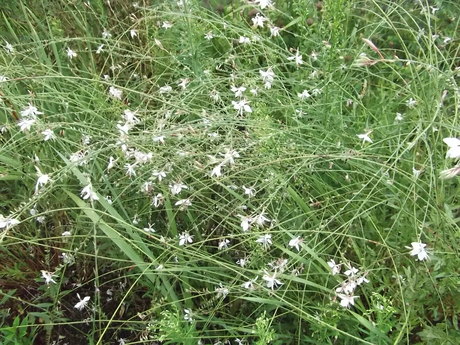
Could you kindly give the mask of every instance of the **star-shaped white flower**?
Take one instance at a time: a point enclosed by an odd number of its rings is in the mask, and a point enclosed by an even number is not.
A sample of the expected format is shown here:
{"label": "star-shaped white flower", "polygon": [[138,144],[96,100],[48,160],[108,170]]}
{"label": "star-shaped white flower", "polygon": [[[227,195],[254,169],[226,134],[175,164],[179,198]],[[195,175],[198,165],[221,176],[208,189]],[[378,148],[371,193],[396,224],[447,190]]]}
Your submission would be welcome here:
{"label": "star-shaped white flower", "polygon": [[40,187],[45,186],[50,180],[50,176],[47,174],[43,174],[39,168],[37,167],[35,167],[37,171],[37,174],[38,178],[35,187],[35,194],[37,194]]}
{"label": "star-shaped white flower", "polygon": [[80,311],[84,309],[87,305],[89,303],[90,297],[91,296],[87,296],[82,299],[78,293],[77,292],[78,299],[79,297],[79,302],[74,305],[74,308],[80,310]]}
{"label": "star-shaped white flower", "polygon": [[256,242],[261,244],[262,245],[264,249],[268,249],[272,243],[272,238],[271,234],[265,234],[261,236],[256,240]]}
{"label": "star-shaped white flower", "polygon": [[269,8],[273,7],[273,0],[255,0],[254,3],[260,6],[261,9]]}
{"label": "star-shaped white flower", "polygon": [[253,219],[252,217],[239,215],[240,219],[241,217],[241,221],[240,225],[243,231],[246,232],[249,230],[253,221]]}
{"label": "star-shaped white flower", "polygon": [[412,256],[417,256],[418,260],[420,261],[427,260],[429,259],[429,255],[426,249],[425,248],[426,246],[427,245],[421,242],[412,242],[411,244],[412,248],[406,246],[407,249],[411,249],[410,253],[408,253]]}
{"label": "star-shaped white flower", "polygon": [[30,102],[29,105],[26,107],[22,109],[20,113],[22,117],[31,117],[35,118],[36,115],[42,115],[43,113],[38,110],[37,107],[33,106]]}
{"label": "star-shaped white flower", "polygon": [[169,185],[170,189],[172,195],[176,195],[180,193],[183,189],[188,189],[188,186],[185,185],[181,183],[177,183]]}
{"label": "star-shaped white flower", "polygon": [[299,236],[297,236],[289,241],[288,245],[293,248],[296,248],[297,251],[300,251],[300,246],[303,241],[303,239]]}
{"label": "star-shaped white flower", "polygon": [[258,27],[262,28],[264,27],[264,23],[269,19],[265,18],[267,17],[261,16],[258,12],[255,17],[252,18],[253,25],[256,29]]}
{"label": "star-shaped white flower", "polygon": [[249,105],[249,102],[245,99],[241,99],[243,100],[236,101],[232,101],[232,105],[239,115],[243,115],[244,112],[248,113],[252,113],[252,109]]}
{"label": "star-shaped white flower", "polygon": [[358,138],[363,140],[363,144],[365,142],[373,143],[372,139],[368,136],[372,133],[372,131],[368,131],[368,132],[361,134],[357,134],[357,136]]}
{"label": "star-shaped white flower", "polygon": [[42,278],[44,278],[47,285],[51,283],[56,283],[56,281],[51,277],[56,276],[52,273],[44,270],[41,270]]}
{"label": "star-shaped white flower", "polygon": [[70,60],[77,56],[77,53],[71,49],[69,48],[67,48],[66,52],[67,56]]}
{"label": "star-shaped white flower", "polygon": [[0,214],[0,229],[5,228],[10,228],[20,223],[17,219],[9,217],[4,217],[4,216]]}
{"label": "star-shaped white flower", "polygon": [[81,197],[85,200],[86,200],[88,199],[92,201],[99,200],[99,198],[95,192],[94,191],[91,183],[90,183],[82,189],[81,193]]}
{"label": "star-shaped white flower", "polygon": [[51,129],[48,128],[41,132],[41,133],[44,137],[44,141],[54,140],[56,137],[54,133]]}
{"label": "star-shaped white flower", "polygon": [[355,301],[355,299],[359,297],[360,296],[353,296],[341,294],[336,295],[341,299],[340,304],[342,307],[347,308],[354,305]]}
{"label": "star-shaped white flower", "polygon": [[456,159],[460,158],[460,140],[456,138],[452,137],[447,137],[449,138],[444,138],[443,141],[449,148],[446,154],[446,158],[449,158]]}
{"label": "star-shaped white flower", "polygon": [[20,131],[24,132],[29,131],[36,121],[36,118],[29,118],[31,119],[26,118],[25,119],[21,119],[18,123],[19,128],[20,126]]}
{"label": "star-shaped white flower", "polygon": [[266,70],[259,70],[260,75],[264,83],[264,87],[267,89],[270,89],[272,84],[274,80],[275,74],[272,69],[273,68],[269,68]]}
{"label": "star-shaped white flower", "polygon": [[109,89],[109,95],[114,98],[117,99],[121,100],[122,98],[122,90],[116,88],[112,86]]}
{"label": "star-shaped white flower", "polygon": [[284,284],[279,280],[276,277],[276,272],[272,274],[265,273],[262,278],[262,279],[266,281],[266,286],[271,289],[278,288],[276,287],[280,286]]}
{"label": "star-shaped white flower", "polygon": [[187,244],[188,243],[193,243],[193,236],[191,235],[187,232],[183,232],[183,233],[179,235],[179,246],[183,246]]}
{"label": "star-shaped white flower", "polygon": [[311,95],[307,90],[303,90],[302,92],[297,94],[300,99],[303,100],[307,99],[311,97]]}
{"label": "star-shaped white flower", "polygon": [[294,61],[297,66],[302,65],[303,63],[303,58],[301,54],[300,54],[298,49],[297,48],[295,55],[287,58],[290,61]]}
{"label": "star-shaped white flower", "polygon": [[233,85],[232,87],[231,85],[231,91],[234,92],[234,96],[237,97],[242,97],[244,92],[247,88],[243,86],[237,87]]}
{"label": "star-shaped white flower", "polygon": [[327,263],[331,270],[332,275],[335,275],[340,273],[341,269],[341,264],[336,264],[334,260],[333,259],[327,262]]}

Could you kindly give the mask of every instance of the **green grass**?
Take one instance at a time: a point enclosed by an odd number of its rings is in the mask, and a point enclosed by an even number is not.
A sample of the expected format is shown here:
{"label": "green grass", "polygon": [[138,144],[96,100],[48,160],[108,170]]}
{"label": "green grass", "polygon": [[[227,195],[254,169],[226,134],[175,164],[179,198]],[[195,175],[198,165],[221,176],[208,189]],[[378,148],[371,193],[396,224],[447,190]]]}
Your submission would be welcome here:
{"label": "green grass", "polygon": [[[16,0],[2,6],[0,64],[0,99],[1,146],[0,151],[0,215],[20,221],[16,226],[2,226],[0,236],[0,344],[64,343],[115,344],[121,338],[131,344],[266,344],[458,344],[459,289],[458,284],[460,207],[458,177],[440,179],[440,173],[457,165],[456,159],[446,158],[445,137],[459,137],[459,7],[455,1],[345,1],[277,0],[272,8],[263,9],[246,1],[227,2],[188,0],[183,7],[175,1],[139,1],[137,7],[126,1],[71,2],[42,0],[30,4]],[[20,113],[30,104],[42,112],[28,130],[21,130],[19,123],[28,117]],[[414,241],[427,244],[429,260],[418,261],[409,248]],[[263,29],[251,26],[255,8],[268,19]],[[271,68],[274,73],[270,88],[265,88],[260,72]],[[231,101],[247,100],[252,112],[238,112]],[[95,200],[82,198],[82,189],[91,183]],[[336,291],[346,281],[359,282],[351,291]],[[76,309],[77,295],[91,298],[81,310]],[[341,273],[332,275],[329,261],[341,263]],[[126,110],[134,111],[138,120],[126,125]],[[37,187],[37,168],[50,179]],[[339,303],[345,297],[357,296],[347,309]],[[353,279],[343,273],[352,266],[360,270]],[[242,98],[235,97],[232,87],[246,87]],[[279,36],[271,37],[268,25],[281,27]],[[180,235],[192,235],[192,242],[181,246]],[[46,284],[41,271],[53,273],[53,282]],[[52,129],[55,139],[45,141],[43,131]],[[298,51],[304,59],[299,66],[291,59]],[[110,95],[110,87],[123,91],[119,99]],[[251,227],[246,232],[241,223],[250,216]],[[270,234],[271,243],[265,247],[260,240]],[[174,184],[184,184],[186,188],[175,194]],[[272,277],[278,280],[272,289],[266,281]],[[288,244],[299,237],[299,250]],[[358,135],[367,133],[372,142],[363,141]],[[211,173],[220,163],[221,177]],[[250,44],[239,43],[240,37],[249,37]],[[67,55],[67,48],[77,53],[71,60]],[[311,95],[303,99],[299,96],[305,89]],[[132,164],[136,174],[127,174]],[[157,172],[166,172],[161,181]]]}

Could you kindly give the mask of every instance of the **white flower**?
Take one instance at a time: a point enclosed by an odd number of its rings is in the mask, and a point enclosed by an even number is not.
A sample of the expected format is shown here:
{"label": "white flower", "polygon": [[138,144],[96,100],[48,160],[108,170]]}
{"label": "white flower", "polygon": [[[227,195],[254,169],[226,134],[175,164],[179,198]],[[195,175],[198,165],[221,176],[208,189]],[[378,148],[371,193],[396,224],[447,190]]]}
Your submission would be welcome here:
{"label": "white flower", "polygon": [[432,15],[436,15],[434,14],[440,9],[438,7],[430,6],[431,11]]}
{"label": "white flower", "polygon": [[264,23],[269,19],[265,18],[267,17],[261,16],[258,12],[255,17],[252,18],[253,25],[256,29],[258,27],[262,28],[264,27]]}
{"label": "white flower", "polygon": [[182,89],[183,90],[185,90],[187,86],[190,81],[188,78],[182,78],[178,84]]}
{"label": "white flower", "polygon": [[53,140],[57,137],[55,136],[54,132],[50,129],[49,128],[41,132],[42,135],[44,135],[44,141]]}
{"label": "white flower", "polygon": [[269,68],[266,70],[259,70],[260,75],[264,83],[264,87],[267,89],[270,89],[274,80],[275,74],[272,69],[273,68]]}
{"label": "white flower", "polygon": [[135,176],[136,176],[136,170],[135,172],[136,163],[132,164],[125,164],[126,174],[126,175],[130,177]]}
{"label": "white flower", "polygon": [[253,220],[253,218],[251,217],[239,215],[239,216],[241,219],[241,221],[240,226],[241,226],[243,231],[246,232],[248,231],[250,227]]}
{"label": "white flower", "polygon": [[46,185],[50,180],[50,179],[49,175],[45,174],[42,173],[38,167],[35,167],[37,171],[37,174],[38,178],[35,187],[35,194],[37,194],[39,188]]}
{"label": "white flower", "polygon": [[276,272],[271,275],[270,275],[267,273],[264,274],[262,278],[266,281],[266,285],[267,287],[272,289],[272,290],[283,284],[280,280],[276,279]]}
{"label": "white flower", "polygon": [[138,34],[137,30],[133,29],[131,29],[130,32],[131,38],[134,38],[138,36]]}
{"label": "white flower", "polygon": [[288,245],[293,248],[296,248],[297,251],[300,251],[300,245],[303,241],[303,239],[299,236],[297,236],[289,241]]}
{"label": "white flower", "polygon": [[167,177],[166,176],[166,172],[162,171],[155,171],[151,173],[153,174],[152,175],[157,178],[159,182],[161,182],[163,178]]}
{"label": "white flower", "polygon": [[418,170],[414,167],[413,166],[412,170],[414,178],[416,178],[417,179],[423,171],[422,169]]}
{"label": "white flower", "polygon": [[253,218],[253,222],[255,222],[258,226],[262,227],[264,226],[266,222],[270,222],[270,218],[269,220],[263,213],[259,215],[258,215]]}
{"label": "white flower", "polygon": [[333,276],[334,275],[339,274],[341,270],[341,264],[336,264],[334,260],[333,259],[327,262],[327,263],[331,270]]}
{"label": "white flower", "polygon": [[132,111],[128,109],[125,109],[122,116],[127,123],[132,124],[134,125],[139,123],[140,121],[138,117],[135,115],[137,115],[137,111]]}
{"label": "white flower", "polygon": [[275,37],[279,36],[280,28],[276,26],[271,26],[270,29],[270,37]]}
{"label": "white flower", "polygon": [[243,115],[244,112],[251,113],[252,113],[252,109],[249,105],[249,102],[245,99],[243,99],[239,101],[232,101],[232,105],[239,115]]}
{"label": "white flower", "polygon": [[162,194],[160,193],[158,194],[157,195],[153,197],[152,201],[152,205],[157,208],[163,203],[164,198]]}
{"label": "white flower", "polygon": [[359,271],[358,269],[352,266],[348,266],[351,267],[343,273],[346,275],[352,277],[356,275]]}
{"label": "white flower", "polygon": [[312,91],[312,95],[315,96],[317,96],[321,94],[322,92],[322,90],[318,88],[314,88]]}
{"label": "white flower", "polygon": [[295,64],[298,66],[303,64],[303,59],[301,54],[299,54],[299,50],[297,48],[296,53],[294,56],[288,57],[288,60],[291,61],[295,61]]}
{"label": "white flower", "polygon": [[241,267],[243,267],[248,263],[248,259],[246,258],[241,258],[237,260],[236,263],[237,264]]}
{"label": "white flower", "polygon": [[255,277],[255,278],[249,281],[243,283],[241,286],[246,289],[250,290],[254,290],[255,288],[254,284],[255,282],[258,278],[259,277]]}
{"label": "white flower", "polygon": [[104,29],[103,33],[102,31],[102,36],[104,39],[108,39],[112,37],[112,35],[108,30]]}
{"label": "white flower", "polygon": [[417,104],[417,100],[416,100],[412,98],[411,98],[407,100],[406,103],[407,107],[412,108],[414,108]]}
{"label": "white flower", "polygon": [[168,93],[172,91],[173,90],[171,86],[169,85],[165,85],[159,88],[159,93],[162,94]]}
{"label": "white flower", "polygon": [[237,97],[241,97],[243,96],[243,92],[246,91],[247,88],[243,86],[237,87],[233,85],[232,87],[231,85],[231,91],[234,92],[234,96]]}
{"label": "white flower", "polygon": [[94,191],[91,183],[90,183],[82,189],[81,193],[81,197],[85,200],[90,199],[91,201],[98,200],[100,199]]}
{"label": "white flower", "polygon": [[29,105],[21,110],[20,113],[22,117],[30,117],[35,118],[37,114],[38,115],[42,115],[44,113],[39,111],[38,111],[37,107],[33,106],[30,102]]}
{"label": "white flower", "polygon": [[220,286],[214,289],[217,294],[217,298],[222,298],[224,299],[229,293],[230,292],[228,288],[221,285],[220,283]]}
{"label": "white flower", "polygon": [[187,207],[192,205],[192,203],[190,199],[181,199],[183,200],[178,200],[175,204],[175,206],[179,206],[183,209]]}
{"label": "white flower", "polygon": [[254,0],[254,3],[259,5],[261,9],[269,8],[273,7],[273,0]]}
{"label": "white flower", "polygon": [[181,183],[174,183],[176,184],[169,185],[170,189],[172,195],[176,195],[180,193],[183,189],[187,189],[189,188],[185,185]]}
{"label": "white flower", "polygon": [[312,52],[310,55],[310,56],[313,61],[317,61],[319,54],[315,52]]}
{"label": "white flower", "polygon": [[77,53],[71,49],[69,48],[68,47],[66,52],[67,56],[70,60],[77,56]]}
{"label": "white flower", "polygon": [[222,174],[221,169],[223,165],[221,164],[219,164],[213,168],[210,175],[212,177],[218,177],[222,176]]}
{"label": "white flower", "polygon": [[79,297],[79,302],[75,304],[74,308],[80,310],[80,311],[84,309],[87,305],[90,299],[90,296],[87,296],[82,299],[81,298],[79,294],[77,292],[78,299]]}
{"label": "white flower", "polygon": [[218,246],[218,250],[227,249],[229,244],[230,244],[230,240],[226,239],[225,239],[221,241],[219,241]]}
{"label": "white flower", "polygon": [[404,118],[402,114],[398,112],[397,112],[395,117],[395,121],[402,121]]}
{"label": "white flower", "polygon": [[363,140],[363,144],[365,142],[373,143],[372,139],[368,136],[372,133],[372,131],[368,131],[368,132],[361,134],[357,134],[357,136],[358,138]]}
{"label": "white flower", "polygon": [[211,32],[206,33],[204,37],[206,38],[204,39],[210,40],[214,38],[214,34],[210,31]]}
{"label": "white flower", "polygon": [[234,158],[238,158],[240,157],[239,153],[235,150],[232,150],[227,148],[224,153],[220,153],[224,158],[223,162],[221,163],[224,165],[226,164],[230,164],[231,165],[235,163],[234,160]]}
{"label": "white flower", "polygon": [[62,233],[61,236],[66,237],[67,237],[71,236],[71,232],[70,231],[66,231]]}
{"label": "white flower", "polygon": [[0,229],[5,228],[10,228],[20,223],[19,220],[15,219],[16,218],[6,217],[6,218],[2,215],[0,213]]}
{"label": "white flower", "polygon": [[161,27],[165,29],[168,29],[172,28],[173,24],[168,21],[165,21],[163,22]]}
{"label": "white flower", "polygon": [[42,278],[46,279],[45,280],[45,283],[48,284],[52,283],[56,283],[56,281],[51,277],[56,276],[52,273],[44,270],[41,270]]}
{"label": "white flower", "polygon": [[189,322],[193,322],[193,320],[192,313],[190,309],[184,309],[184,320],[188,321]]}
{"label": "white flower", "polygon": [[107,171],[111,170],[116,164],[116,161],[118,160],[114,159],[115,158],[111,156],[110,155],[109,160],[107,167]]}
{"label": "white flower", "polygon": [[268,249],[272,243],[272,235],[270,234],[265,234],[261,236],[256,240],[256,242],[261,244],[262,245],[264,249]]}
{"label": "white flower", "polygon": [[95,53],[98,54],[99,54],[103,51],[104,45],[105,44],[100,44],[102,45],[99,45]]}
{"label": "white flower", "polygon": [[241,44],[250,44],[251,42],[249,38],[244,36],[240,36],[239,39],[238,43],[239,42]]}
{"label": "white flower", "polygon": [[187,244],[188,243],[193,243],[193,236],[192,236],[187,232],[183,232],[183,233],[179,235],[179,246],[183,246]]}
{"label": "white flower", "polygon": [[218,102],[221,98],[220,97],[220,93],[216,90],[212,90],[209,95],[209,96],[214,102]]}
{"label": "white flower", "polygon": [[30,130],[33,124],[34,125],[36,121],[36,119],[35,118],[31,118],[29,119],[21,119],[18,123],[19,128],[20,126],[20,131],[24,132]]}
{"label": "white flower", "polygon": [[456,138],[452,137],[447,137],[449,138],[444,138],[443,141],[447,146],[448,144],[449,149],[446,154],[446,158],[449,158],[456,159],[460,158],[460,140]]}
{"label": "white flower", "polygon": [[303,90],[302,93],[298,93],[297,96],[302,100],[303,100],[307,99],[311,97],[311,95],[307,90]]}
{"label": "white flower", "polygon": [[355,299],[359,297],[360,296],[352,296],[341,294],[336,295],[341,299],[340,304],[342,307],[347,308],[354,305],[355,301]]}
{"label": "white flower", "polygon": [[412,242],[411,244],[412,248],[406,246],[407,249],[411,249],[410,253],[408,253],[412,256],[417,256],[418,260],[421,261],[429,259],[429,257],[428,253],[425,248],[426,246],[426,244],[419,242]]}
{"label": "white flower", "polygon": [[10,54],[14,53],[14,48],[9,42],[5,41],[5,44],[4,49]]}
{"label": "white flower", "polygon": [[109,89],[109,95],[114,98],[117,99],[121,100],[122,98],[122,90],[116,88],[112,86]]}
{"label": "white flower", "polygon": [[252,188],[248,188],[243,185],[242,188],[244,190],[244,194],[250,196],[248,197],[253,197],[255,194],[255,190]]}
{"label": "white flower", "polygon": [[444,170],[440,172],[440,176],[438,176],[442,179],[447,179],[452,178],[458,175],[460,175],[460,165],[458,165],[453,168]]}
{"label": "white flower", "polygon": [[156,232],[151,224],[149,222],[148,227],[144,227],[143,230],[148,233],[154,233]]}

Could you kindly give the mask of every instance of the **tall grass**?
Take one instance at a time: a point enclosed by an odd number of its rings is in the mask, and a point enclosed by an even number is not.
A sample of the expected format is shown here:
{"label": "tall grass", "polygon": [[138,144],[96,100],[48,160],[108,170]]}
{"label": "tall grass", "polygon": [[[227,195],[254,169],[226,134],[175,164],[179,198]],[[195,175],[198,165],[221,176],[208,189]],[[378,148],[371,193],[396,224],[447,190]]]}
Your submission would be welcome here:
{"label": "tall grass", "polygon": [[[1,232],[2,332],[7,344],[50,343],[129,344],[148,343],[181,344],[371,344],[458,343],[458,179],[439,179],[440,172],[453,166],[442,138],[459,136],[458,41],[458,4],[444,0],[441,5],[409,1],[276,1],[274,8],[265,9],[241,0],[222,5],[211,1],[157,2],[139,1],[137,5],[121,1],[23,3],[17,0],[3,9],[2,39],[15,48],[0,51],[1,98],[2,146],[0,151],[1,215],[20,220],[18,226],[5,226]],[[42,112],[29,130],[21,130],[19,124],[29,103]],[[427,244],[429,260],[418,261],[410,253],[411,241]],[[269,20],[264,28],[253,28],[254,8]],[[260,72],[270,69],[275,73],[270,88],[266,88]],[[235,110],[234,103],[246,98],[252,112]],[[357,279],[361,280],[351,293],[336,290]],[[90,184],[95,194],[84,200],[82,189]],[[89,303],[79,311],[74,305],[87,295]],[[331,259],[342,266],[339,274],[331,273]],[[54,282],[46,284],[40,271],[52,273]],[[280,36],[271,37],[268,25],[280,27]],[[39,175],[50,175],[46,184],[36,185]],[[232,87],[246,87],[241,97],[235,95]],[[46,129],[52,130],[56,138],[44,141]],[[347,308],[340,304],[344,296],[354,301]],[[295,52],[303,56],[303,64],[295,64]],[[241,36],[249,38],[250,44],[240,43]],[[68,48],[77,56],[67,57]]]}

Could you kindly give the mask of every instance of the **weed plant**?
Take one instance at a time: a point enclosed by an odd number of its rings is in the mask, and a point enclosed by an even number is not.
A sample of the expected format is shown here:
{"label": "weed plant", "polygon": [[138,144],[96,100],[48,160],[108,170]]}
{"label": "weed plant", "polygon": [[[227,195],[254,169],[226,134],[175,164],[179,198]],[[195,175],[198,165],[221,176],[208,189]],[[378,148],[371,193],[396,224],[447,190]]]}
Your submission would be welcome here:
{"label": "weed plant", "polygon": [[0,254],[0,344],[458,344],[460,211],[458,182],[460,150],[459,102],[459,3],[453,0],[367,0],[147,1],[121,1],[12,0],[2,5],[0,68]]}

